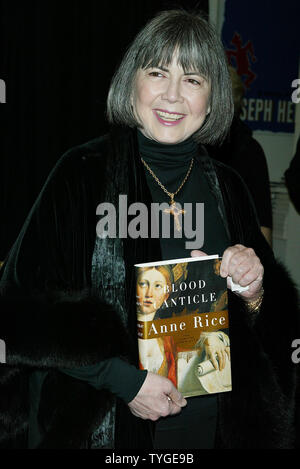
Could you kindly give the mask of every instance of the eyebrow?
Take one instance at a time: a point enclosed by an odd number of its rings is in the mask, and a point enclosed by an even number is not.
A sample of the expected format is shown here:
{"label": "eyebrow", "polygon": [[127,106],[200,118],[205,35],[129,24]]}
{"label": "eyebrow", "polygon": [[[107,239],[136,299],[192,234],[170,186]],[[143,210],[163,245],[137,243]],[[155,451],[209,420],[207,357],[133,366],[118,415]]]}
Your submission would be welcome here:
{"label": "eyebrow", "polygon": [[[191,71],[193,72],[187,72],[183,74],[186,76],[195,75],[205,78],[203,75],[196,71]],[[158,67],[148,67],[151,68],[157,68],[165,72],[169,72],[169,69],[166,68],[161,66],[156,66]]]}

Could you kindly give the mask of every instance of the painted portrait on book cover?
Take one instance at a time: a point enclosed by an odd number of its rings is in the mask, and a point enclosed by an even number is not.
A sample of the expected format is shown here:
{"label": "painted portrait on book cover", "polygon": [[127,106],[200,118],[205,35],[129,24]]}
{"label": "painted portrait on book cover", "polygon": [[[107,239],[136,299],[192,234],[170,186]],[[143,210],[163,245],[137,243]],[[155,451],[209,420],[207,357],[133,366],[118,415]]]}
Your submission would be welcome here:
{"label": "painted portrait on book cover", "polygon": [[[153,326],[154,330],[176,324],[188,317],[191,319],[206,312],[205,318],[211,317],[213,313],[227,312],[227,288],[226,283],[219,275],[220,259],[214,259],[206,262],[191,262],[145,267],[137,267],[137,313],[138,321],[144,321],[146,330]],[[210,393],[222,392],[231,390],[230,343],[227,328],[214,328],[204,327],[201,323],[202,328],[192,330],[192,335],[186,329],[180,333],[165,333],[153,338],[138,338],[140,367],[169,378],[185,397]],[[195,298],[195,290],[196,286],[203,288],[202,299],[195,304],[191,299]],[[211,302],[207,292],[213,289],[214,293],[210,295]]]}

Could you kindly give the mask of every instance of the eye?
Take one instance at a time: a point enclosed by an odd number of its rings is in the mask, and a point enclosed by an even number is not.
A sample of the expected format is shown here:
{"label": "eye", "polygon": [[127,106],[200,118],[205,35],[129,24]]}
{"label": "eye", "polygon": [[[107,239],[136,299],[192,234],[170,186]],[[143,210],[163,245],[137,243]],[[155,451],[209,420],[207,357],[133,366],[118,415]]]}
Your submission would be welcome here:
{"label": "eye", "polygon": [[139,285],[142,289],[143,288],[147,287],[147,282],[143,281],[139,281]]}
{"label": "eye", "polygon": [[150,73],[149,71],[149,76],[159,77],[163,77],[163,74],[161,72],[157,71],[151,71]]}
{"label": "eye", "polygon": [[197,80],[192,78],[188,78],[187,81],[193,85],[197,86],[201,86],[203,82],[204,81],[199,80],[201,79]]}

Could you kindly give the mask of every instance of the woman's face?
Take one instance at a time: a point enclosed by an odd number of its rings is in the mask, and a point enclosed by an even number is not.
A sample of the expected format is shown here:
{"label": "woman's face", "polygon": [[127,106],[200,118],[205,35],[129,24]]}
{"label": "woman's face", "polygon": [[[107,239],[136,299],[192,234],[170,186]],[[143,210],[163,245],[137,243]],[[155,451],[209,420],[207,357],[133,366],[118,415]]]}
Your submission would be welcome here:
{"label": "woman's face", "polygon": [[167,283],[165,276],[160,272],[154,268],[142,273],[138,280],[137,285],[137,297],[139,306],[139,310],[141,313],[148,314],[152,313],[159,309],[165,299],[167,299],[169,295],[166,291]]}
{"label": "woman's face", "polygon": [[169,144],[178,143],[184,141],[199,129],[202,125],[209,111],[210,86],[204,77],[194,70],[186,72],[177,64],[176,55],[168,66],[161,68],[138,69],[132,101],[135,113],[139,121],[142,125],[141,131],[147,137],[158,142]]}

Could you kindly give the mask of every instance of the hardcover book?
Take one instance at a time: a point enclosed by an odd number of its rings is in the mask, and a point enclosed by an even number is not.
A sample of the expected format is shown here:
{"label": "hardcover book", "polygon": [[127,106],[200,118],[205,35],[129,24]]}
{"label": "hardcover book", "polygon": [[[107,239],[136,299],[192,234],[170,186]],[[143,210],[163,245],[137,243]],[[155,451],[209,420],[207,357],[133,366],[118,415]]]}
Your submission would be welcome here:
{"label": "hardcover book", "polygon": [[169,378],[184,397],[231,391],[232,389],[231,377],[227,282],[219,274],[221,259],[217,256],[195,257],[135,265],[136,273],[137,323],[140,367]]}

